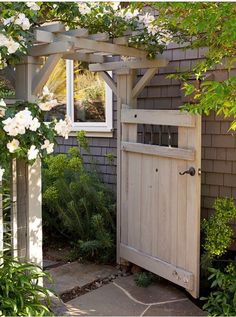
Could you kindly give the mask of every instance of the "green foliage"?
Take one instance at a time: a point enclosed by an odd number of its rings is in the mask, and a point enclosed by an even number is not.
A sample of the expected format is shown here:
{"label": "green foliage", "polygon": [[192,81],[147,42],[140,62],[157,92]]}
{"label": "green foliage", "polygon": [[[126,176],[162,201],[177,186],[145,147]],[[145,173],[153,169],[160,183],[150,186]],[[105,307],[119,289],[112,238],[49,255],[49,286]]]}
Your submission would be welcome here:
{"label": "green foliage", "polygon": [[[233,120],[231,127],[234,131],[236,128],[236,76],[232,74],[230,78],[218,81],[208,80],[207,78],[215,68],[226,68],[230,71],[235,61],[236,51],[236,32],[232,32],[236,26],[236,4],[232,2],[190,2],[170,2],[162,3],[154,2],[148,4],[154,9],[158,10],[159,14],[155,22],[156,26],[163,26],[171,32],[173,36],[173,41],[181,44],[185,44],[187,49],[206,48],[205,58],[194,65],[191,71],[187,71],[184,75],[179,73],[174,74],[172,78],[180,79],[184,81],[183,89],[186,95],[194,93],[196,103],[186,103],[182,109],[195,113],[208,115],[212,111],[216,112],[217,116],[221,114],[226,117],[232,116]],[[188,79],[192,80],[194,78],[201,81],[200,87],[195,87],[187,82]],[[140,7],[148,5],[144,4],[139,3],[135,5]]]}
{"label": "green foliage", "polygon": [[113,153],[110,152],[106,154],[106,157],[110,165],[111,164],[114,162],[115,158]]}
{"label": "green foliage", "polygon": [[203,309],[208,312],[210,316],[236,316],[236,271],[235,266],[232,264],[227,266],[224,272],[218,269],[211,268],[209,270],[211,274],[209,277],[209,280],[212,281],[211,287],[212,291],[208,297],[204,297],[200,299],[208,301],[203,305]]}
{"label": "green foliage", "polygon": [[233,235],[233,231],[229,224],[229,222],[236,218],[236,208],[233,199],[221,198],[217,198],[214,204],[215,212],[208,220],[204,219],[202,224],[202,228],[205,236],[204,245],[203,244],[204,250],[211,259],[218,257],[223,255],[232,242]]}
{"label": "green foliage", "polygon": [[[115,251],[115,203],[113,194],[100,180],[94,166],[88,171],[84,165],[83,159],[78,148],[70,148],[68,155],[61,154],[46,158],[44,162],[43,175],[43,215],[45,227],[48,232],[56,232],[71,242],[75,248],[74,253],[83,258],[98,261],[106,262],[114,260]],[[89,148],[82,132],[78,136],[80,147],[85,148]]]}
{"label": "green foliage", "polygon": [[0,273],[0,316],[53,316],[49,308],[50,304],[50,292],[45,288],[39,285],[38,282],[38,278],[48,277],[48,275],[39,268],[32,264],[28,263],[22,263],[8,257],[4,257],[4,259],[1,258]]}
{"label": "green foliage", "polygon": [[142,287],[148,287],[153,281],[153,277],[152,273],[148,272],[140,272],[142,273],[137,273],[134,275],[134,279],[137,286]]}
{"label": "green foliage", "polygon": [[[229,223],[236,218],[236,208],[233,199],[219,198],[214,203],[215,212],[208,220],[204,219],[202,225],[204,236],[204,242],[203,247],[204,251],[201,260],[202,275],[210,275],[207,280],[211,281],[211,291],[209,296],[201,299],[207,301],[203,307],[210,315],[215,316],[230,316],[236,314],[236,274],[235,261],[225,267],[225,269],[219,269],[219,261],[226,252],[232,242],[233,235],[233,231]],[[218,265],[218,268],[214,268],[215,265]]]}

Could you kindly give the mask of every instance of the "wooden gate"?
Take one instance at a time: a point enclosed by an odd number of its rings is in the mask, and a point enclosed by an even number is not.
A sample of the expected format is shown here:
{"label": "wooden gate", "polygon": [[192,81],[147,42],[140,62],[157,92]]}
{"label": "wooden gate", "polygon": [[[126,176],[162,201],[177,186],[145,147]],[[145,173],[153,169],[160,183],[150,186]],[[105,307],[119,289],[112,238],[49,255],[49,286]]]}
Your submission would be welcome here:
{"label": "wooden gate", "polygon": [[[123,106],[121,113],[122,132],[121,136],[120,203],[120,236],[119,251],[120,257],[138,265],[187,289],[194,297],[198,297],[199,287],[200,224],[200,201],[201,147],[201,117],[192,115],[178,111],[166,110],[143,110],[131,109],[127,106]],[[170,126],[174,126],[177,141],[175,147],[138,143],[138,128],[140,124],[147,124],[153,126],[167,126],[167,132]]]}

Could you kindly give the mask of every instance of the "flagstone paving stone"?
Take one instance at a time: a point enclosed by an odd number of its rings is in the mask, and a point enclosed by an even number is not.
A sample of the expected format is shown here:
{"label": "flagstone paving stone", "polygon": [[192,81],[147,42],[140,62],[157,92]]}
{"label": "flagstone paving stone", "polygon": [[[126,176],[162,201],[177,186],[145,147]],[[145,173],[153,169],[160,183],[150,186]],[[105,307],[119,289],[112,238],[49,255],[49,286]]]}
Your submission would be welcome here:
{"label": "flagstone paving stone", "polygon": [[185,293],[176,288],[173,284],[169,283],[167,280],[161,279],[146,288],[141,287],[137,287],[137,286],[134,280],[134,276],[128,276],[130,277],[123,278],[119,278],[114,281],[117,285],[123,288],[127,291],[135,298],[140,301],[147,303],[160,302],[174,300],[186,297]]}
{"label": "flagstone paving stone", "polygon": [[91,292],[74,299],[66,304],[68,310],[71,316],[78,316],[82,315],[91,316],[140,316],[146,307],[129,299],[122,291],[113,284],[107,284],[102,287],[95,290]]}
{"label": "flagstone paving stone", "polygon": [[133,281],[133,276],[122,277],[109,284],[103,286],[95,290],[74,299],[66,303],[67,308],[70,316],[150,316],[200,316],[204,315],[201,309],[191,302],[184,292],[176,288],[171,284],[168,285],[168,282],[158,281],[146,288],[141,288],[135,285]]}
{"label": "flagstone paving stone", "polygon": [[50,281],[45,281],[45,285],[59,295],[63,293],[71,290],[76,287],[82,287],[99,279],[103,279],[113,274],[117,274],[117,270],[115,267],[107,265],[86,264],[82,264],[78,262],[72,262],[50,269],[49,272],[53,279],[53,283],[48,282]]}

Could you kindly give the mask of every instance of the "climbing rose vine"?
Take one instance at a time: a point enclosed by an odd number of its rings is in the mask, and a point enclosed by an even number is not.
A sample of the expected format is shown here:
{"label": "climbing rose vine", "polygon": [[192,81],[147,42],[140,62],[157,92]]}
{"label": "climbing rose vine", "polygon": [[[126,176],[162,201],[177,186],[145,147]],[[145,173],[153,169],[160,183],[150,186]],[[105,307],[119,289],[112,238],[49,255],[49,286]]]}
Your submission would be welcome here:
{"label": "climbing rose vine", "polygon": [[[11,158],[25,159],[31,163],[38,158],[42,158],[47,155],[53,153],[54,149],[54,145],[56,141],[56,137],[61,136],[67,139],[70,132],[72,124],[70,118],[66,116],[64,120],[60,119],[59,122],[55,119],[48,123],[44,122],[45,115],[46,111],[50,111],[52,108],[57,106],[57,102],[52,93],[51,94],[46,86],[43,90],[43,95],[39,98],[37,103],[31,103],[23,101],[18,101],[12,106],[7,107],[3,99],[0,102],[0,146],[1,150],[0,157],[1,164],[8,162]],[[0,166],[0,181],[2,180],[4,169]]]}

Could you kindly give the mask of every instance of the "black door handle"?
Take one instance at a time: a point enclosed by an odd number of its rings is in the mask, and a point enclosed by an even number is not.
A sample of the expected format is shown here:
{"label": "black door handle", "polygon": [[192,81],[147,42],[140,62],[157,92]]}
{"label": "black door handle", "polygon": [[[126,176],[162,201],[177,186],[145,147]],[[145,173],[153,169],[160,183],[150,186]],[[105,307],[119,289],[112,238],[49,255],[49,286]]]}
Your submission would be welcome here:
{"label": "black door handle", "polygon": [[179,175],[183,175],[188,174],[191,176],[193,176],[197,173],[196,172],[194,167],[190,167],[189,169],[183,172],[179,172]]}

